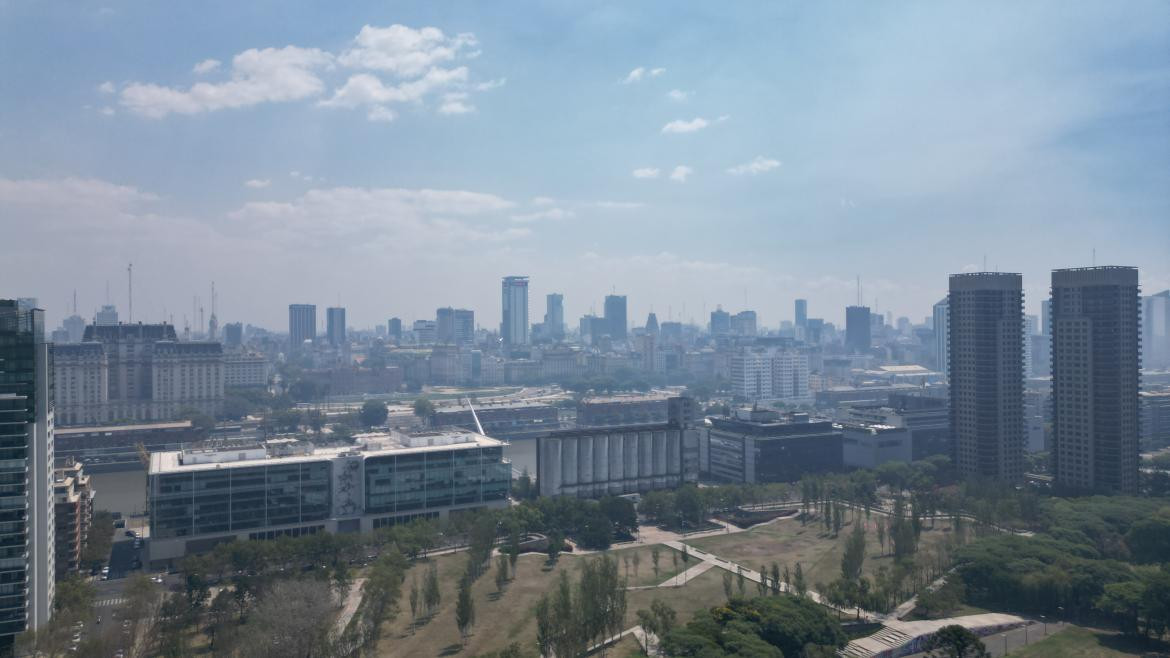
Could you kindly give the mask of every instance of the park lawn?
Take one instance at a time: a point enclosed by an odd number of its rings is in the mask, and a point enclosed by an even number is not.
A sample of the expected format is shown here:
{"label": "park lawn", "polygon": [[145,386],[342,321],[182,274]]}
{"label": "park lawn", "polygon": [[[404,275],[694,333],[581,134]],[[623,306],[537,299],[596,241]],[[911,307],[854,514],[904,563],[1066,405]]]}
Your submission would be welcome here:
{"label": "park lawn", "polygon": [[[769,566],[774,561],[794,572],[796,563],[801,563],[809,588],[813,588],[817,582],[827,584],[840,577],[841,560],[852,525],[847,521],[836,538],[825,532],[822,525],[814,520],[802,526],[797,518],[788,518],[761,525],[745,532],[699,538],[686,542],[697,547],[756,571],[762,563]],[[876,530],[877,514],[868,519],[858,515],[858,522],[865,523],[867,538],[866,560],[863,565],[863,575],[872,576],[882,565],[892,569],[894,561],[888,539],[883,553]],[[945,541],[950,537],[949,522],[938,521],[933,530],[927,522],[921,534],[919,552],[921,559],[932,559],[928,550],[934,545]]]}
{"label": "park lawn", "polygon": [[1148,652],[1166,652],[1169,648],[1164,644],[1148,643],[1138,638],[1129,637],[1113,632],[1074,626],[1070,626],[1065,629],[1029,646],[1020,649],[1009,654],[1014,658],[1115,658],[1144,655]]}
{"label": "park lawn", "polygon": [[[681,558],[681,553],[665,545],[647,545],[628,544],[613,548],[607,553],[617,561],[620,575],[627,578],[628,587],[657,585],[682,572],[686,566]],[[654,574],[652,558],[652,553],[655,546],[660,550],[658,576]],[[639,563],[636,571],[633,562],[635,553],[639,557]],[[672,554],[679,556],[676,568],[672,559]]]}
{"label": "park lawn", "polygon": [[[458,581],[465,569],[466,553],[455,553],[418,562],[408,571],[396,617],[385,622],[377,656],[442,656],[460,652],[458,631],[455,621],[455,607]],[[576,574],[584,560],[599,557],[597,553],[584,555],[562,554],[555,568],[548,569],[544,554],[522,554],[518,559],[514,576],[500,597],[495,596],[495,563],[472,587],[476,623],[461,655],[475,655],[499,650],[514,642],[534,650],[536,633],[534,608],[542,595],[553,590],[563,570],[575,584]],[[684,588],[634,591],[629,592],[626,628],[634,625],[638,607],[649,608],[653,597],[648,594],[657,592],[679,611],[679,621],[687,621],[698,606],[691,602],[709,600],[709,592],[718,592],[718,601],[722,600],[722,582],[720,576],[704,579],[708,571]],[[442,602],[430,618],[412,626],[410,617],[409,596],[411,579],[417,577],[421,591],[423,577],[431,562],[437,564]],[[648,585],[654,581],[650,553],[651,545],[612,551],[609,555],[618,560],[619,571],[624,575],[624,555],[640,552],[639,580]],[[665,580],[673,575],[669,548],[661,545],[660,580]],[[632,559],[629,580],[634,581]]]}

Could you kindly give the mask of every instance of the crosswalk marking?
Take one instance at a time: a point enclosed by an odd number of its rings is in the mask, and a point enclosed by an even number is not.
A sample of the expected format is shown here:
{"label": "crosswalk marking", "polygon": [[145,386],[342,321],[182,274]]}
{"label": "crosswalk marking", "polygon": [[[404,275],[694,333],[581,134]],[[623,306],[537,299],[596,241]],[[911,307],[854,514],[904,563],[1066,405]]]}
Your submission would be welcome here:
{"label": "crosswalk marking", "polygon": [[96,602],[95,606],[116,606],[125,603],[126,599],[124,598],[116,598],[112,599],[107,599]]}

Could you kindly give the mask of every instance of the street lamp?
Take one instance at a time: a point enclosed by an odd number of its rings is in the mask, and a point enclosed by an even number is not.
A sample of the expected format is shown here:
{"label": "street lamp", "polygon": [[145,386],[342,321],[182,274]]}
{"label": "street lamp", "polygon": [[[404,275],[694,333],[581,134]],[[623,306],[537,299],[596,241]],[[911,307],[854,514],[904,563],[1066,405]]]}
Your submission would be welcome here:
{"label": "street lamp", "polygon": [[1008,638],[1007,633],[1003,633],[1002,635],[1004,642],[1004,653],[1003,655],[1007,656],[1008,646]]}
{"label": "street lamp", "polygon": [[1043,636],[1046,637],[1047,635],[1047,621],[1045,616],[1040,614],[1040,618],[1042,622],[1043,626]]}

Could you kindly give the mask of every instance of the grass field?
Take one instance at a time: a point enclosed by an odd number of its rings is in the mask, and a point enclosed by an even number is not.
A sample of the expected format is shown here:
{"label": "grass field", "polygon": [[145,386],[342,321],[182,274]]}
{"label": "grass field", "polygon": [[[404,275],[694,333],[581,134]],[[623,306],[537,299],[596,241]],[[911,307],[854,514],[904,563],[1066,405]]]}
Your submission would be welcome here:
{"label": "grass field", "polygon": [[[460,553],[436,557],[431,562],[437,565],[442,599],[440,606],[429,618],[412,624],[408,599],[411,579],[417,578],[420,586],[430,562],[419,562],[408,572],[397,617],[385,625],[377,654],[381,656],[443,656],[457,654],[471,656],[502,649],[512,642],[535,649],[536,624],[533,610],[540,597],[554,587],[563,571],[573,580],[583,561],[595,556],[562,555],[555,568],[548,569],[544,555],[526,554],[519,557],[514,578],[500,597],[495,594],[494,567],[474,584],[472,590],[476,619],[474,629],[466,647],[461,650],[458,641],[459,635],[454,619],[457,583],[465,568],[467,555]],[[721,571],[714,570],[697,577],[684,587],[633,591],[628,593],[627,627],[634,625],[636,610],[650,606],[654,598],[663,598],[675,608],[680,622],[688,621],[695,610],[723,601]],[[610,556],[617,559],[620,573],[625,574],[625,557],[630,556],[630,585],[647,585],[654,582],[650,545],[610,551]],[[671,549],[661,545],[659,583],[675,574],[670,558]],[[627,653],[613,653],[609,655],[638,655],[637,643],[630,639]],[[635,551],[641,556],[637,578],[631,560]]]}
{"label": "grass field", "polygon": [[1012,658],[1118,658],[1130,656],[1155,655],[1164,655],[1170,648],[1164,644],[1147,643],[1139,639],[1127,637],[1113,632],[1072,626],[1043,640],[1009,654]]}
{"label": "grass field", "polygon": [[[835,538],[825,532],[822,526],[814,521],[802,526],[799,520],[791,518],[756,527],[746,532],[695,539],[687,542],[699,548],[752,569],[758,569],[762,563],[768,565],[775,561],[793,571],[797,563],[801,563],[807,584],[812,588],[817,582],[828,583],[840,577],[841,560],[852,525],[847,523]],[[863,565],[863,574],[871,576],[882,566],[893,567],[893,558],[890,554],[883,555],[876,529],[878,515],[874,515],[868,520],[858,516],[858,522],[865,523],[867,534],[866,559]],[[931,546],[944,541],[950,536],[949,523],[940,520],[932,530],[927,523],[921,535],[919,554],[925,559]],[[886,552],[891,550],[887,539]]]}

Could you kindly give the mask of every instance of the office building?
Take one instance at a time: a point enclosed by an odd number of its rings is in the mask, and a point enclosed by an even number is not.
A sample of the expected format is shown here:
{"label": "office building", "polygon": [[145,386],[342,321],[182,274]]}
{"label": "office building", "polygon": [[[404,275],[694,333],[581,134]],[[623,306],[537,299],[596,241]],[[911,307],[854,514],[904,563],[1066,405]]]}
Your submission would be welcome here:
{"label": "office building", "polygon": [[659,335],[660,329],[659,322],[655,313],[652,311],[648,314],[645,326],[645,331],[648,335],[656,337]]}
{"label": "office building", "polygon": [[1142,298],[1142,344],[1143,352],[1142,367],[1150,370],[1170,370],[1170,289]]}
{"label": "office building", "polygon": [[1056,486],[1067,491],[1110,493],[1136,495],[1138,488],[1140,341],[1141,330],[1138,273],[1137,268],[1109,266],[1058,270],[1052,272],[1052,316],[1053,465]]}
{"label": "office building", "polygon": [[470,310],[447,307],[436,310],[436,342],[459,345],[472,345],[476,339],[474,335],[475,329],[474,312]]}
{"label": "office building", "polygon": [[724,310],[719,306],[716,310],[711,312],[709,328],[710,334],[714,336],[721,336],[731,334],[731,327],[730,314]]}
{"label": "office building", "polygon": [[448,428],[460,428],[470,431],[477,430],[476,417],[487,435],[504,440],[512,440],[542,435],[561,428],[558,409],[553,406],[536,402],[515,401],[493,403],[474,403],[474,416],[471,408],[460,402],[455,406],[440,406],[427,420],[431,429]]}
{"label": "office building", "polygon": [[[576,405],[576,423],[578,427],[626,426],[644,424],[660,424],[668,421],[669,396],[652,394],[630,394],[606,396],[594,396],[582,398]],[[682,419],[685,424],[693,424],[693,418]]]}
{"label": "office building", "polygon": [[[863,306],[848,306],[846,310],[846,331],[845,346],[848,353],[860,354],[869,353],[871,346],[871,317],[870,308]],[[881,316],[872,316],[879,318]]]}
{"label": "office building", "polygon": [[944,298],[933,306],[933,312],[932,317],[933,321],[935,369],[946,377],[948,373],[948,310],[947,299]]}
{"label": "office building", "polygon": [[55,517],[53,481],[54,453],[54,390],[52,366],[52,346],[45,341],[43,311],[39,309],[24,309],[14,300],[0,300],[0,445],[4,450],[4,459],[0,461],[0,473],[4,486],[0,491],[0,526],[4,542],[0,546],[0,652],[10,652],[15,636],[27,630],[39,630],[51,620],[55,590]]}
{"label": "office building", "polygon": [[587,498],[648,492],[654,490],[676,488],[685,483],[697,482],[699,473],[699,431],[685,419],[693,418],[693,401],[689,398],[671,398],[668,403],[668,421],[662,424],[588,428],[558,431],[537,440],[537,478],[540,496],[566,495]]}
{"label": "office building", "polygon": [[434,344],[437,340],[437,326],[435,321],[427,320],[416,320],[412,326],[412,331],[414,335],[416,344]]}
{"label": "office building", "polygon": [[602,338],[608,334],[608,323],[606,319],[592,315],[585,315],[580,319],[579,329],[580,335],[583,342],[593,345],[597,345]]}
{"label": "office building", "polygon": [[529,343],[529,323],[528,300],[529,279],[525,276],[505,276],[502,281],[502,306],[501,337],[506,347],[526,345]]}
{"label": "office building", "polygon": [[395,317],[388,320],[387,329],[388,338],[397,343],[401,342],[403,330],[402,327],[402,322],[400,318]]}
{"label": "office building", "polygon": [[262,354],[236,352],[223,355],[224,388],[265,387],[269,384],[270,366],[268,361]]}
{"label": "office building", "polygon": [[63,466],[54,470],[54,488],[55,576],[58,580],[81,572],[81,557],[92,522],[94,497],[94,491],[81,463],[69,458]]}
{"label": "office building", "polygon": [[289,332],[290,350],[296,351],[304,347],[306,342],[311,343],[315,342],[316,336],[316,306],[311,304],[289,304]]}
{"label": "office building", "polygon": [[729,357],[729,371],[731,387],[734,394],[752,401],[776,399],[792,400],[809,398],[809,363],[807,354],[789,350],[771,349],[751,349],[745,348]]}
{"label": "office building", "polygon": [[911,461],[913,452],[911,435],[908,428],[868,422],[846,422],[841,424],[844,465],[851,468],[864,468],[871,469],[887,462],[896,462],[907,463]]}
{"label": "office building", "polygon": [[242,323],[237,322],[224,325],[223,338],[223,344],[225,349],[238,349],[242,347],[243,343],[243,327]]}
{"label": "office building", "polygon": [[172,420],[192,408],[215,418],[222,411],[224,380],[224,354],[220,343],[196,342],[179,342],[172,325],[164,324],[89,325],[81,343],[55,346],[53,366],[56,390],[56,419],[60,425],[98,425],[131,421],[147,422]]}
{"label": "office building", "polygon": [[1138,394],[1141,408],[1141,428],[1142,432],[1141,445],[1141,450],[1155,450],[1170,446],[1170,391],[1156,392],[1143,391]]}
{"label": "office building", "polygon": [[906,429],[909,434],[912,460],[921,460],[934,455],[952,455],[952,446],[950,418],[947,399],[903,392],[890,392],[886,402],[881,404],[855,404],[842,408],[842,422],[849,424],[865,423]]}
{"label": "office building", "polygon": [[950,409],[957,471],[964,477],[981,476],[1014,483],[1022,478],[1025,435],[1023,403],[1023,305],[1022,276],[1017,274],[983,272],[950,275],[948,300],[949,372]]}
{"label": "office building", "polygon": [[102,306],[100,310],[95,313],[94,324],[101,325],[116,325],[119,323],[118,314],[115,306],[106,304]]}
{"label": "office building", "polygon": [[736,408],[730,418],[709,417],[701,430],[700,459],[702,472],[722,481],[747,484],[797,481],[806,474],[842,471],[842,433],[828,420],[810,420],[808,413],[790,413],[782,415],[777,411],[751,408]]}
{"label": "office building", "polygon": [[75,313],[64,320],[62,324],[67,336],[67,342],[72,343],[80,342],[83,338],[86,321],[80,316]]}
{"label": "office building", "polygon": [[152,569],[171,566],[188,554],[201,552],[225,541],[304,536],[321,532],[364,532],[421,518],[445,518],[451,511],[506,507],[511,478],[511,464],[503,458],[503,442],[464,430],[355,435],[356,445],[334,448],[318,448],[287,438],[239,448],[153,452],[148,471],[148,503],[151,527],[148,557]]}
{"label": "office building", "polygon": [[545,330],[548,336],[555,341],[563,340],[565,336],[565,327],[563,301],[563,295],[559,293],[551,293],[546,296],[546,313],[544,317]]}
{"label": "office building", "polygon": [[329,345],[335,349],[339,349],[347,344],[346,335],[346,313],[345,308],[339,307],[330,307],[326,309],[326,338]]}
{"label": "office building", "polygon": [[731,333],[735,335],[744,336],[755,336],[757,333],[757,315],[755,311],[746,310],[738,313],[731,317]]}
{"label": "office building", "polygon": [[795,304],[794,323],[796,327],[802,329],[807,327],[807,300],[803,299],[796,299]]}
{"label": "office building", "polygon": [[627,298],[623,295],[606,295],[604,302],[604,316],[610,337],[616,340],[626,340],[628,332],[627,305]]}

